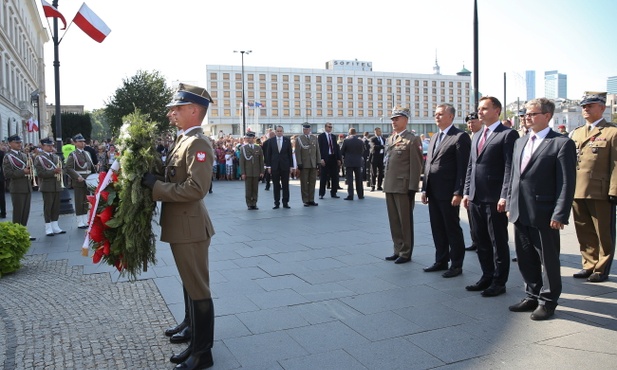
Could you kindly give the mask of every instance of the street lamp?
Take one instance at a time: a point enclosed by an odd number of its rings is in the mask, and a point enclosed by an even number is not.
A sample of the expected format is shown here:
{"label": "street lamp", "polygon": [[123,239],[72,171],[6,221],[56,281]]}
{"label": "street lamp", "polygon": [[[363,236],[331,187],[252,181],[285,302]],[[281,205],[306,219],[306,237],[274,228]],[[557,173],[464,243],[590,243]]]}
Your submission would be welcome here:
{"label": "street lamp", "polygon": [[246,131],[246,120],[245,113],[246,105],[245,98],[244,75],[244,55],[247,54],[247,55],[251,53],[253,51],[249,50],[244,50],[238,51],[234,50],[234,53],[241,53],[241,71],[242,77],[241,75],[242,87],[242,129],[240,135],[244,135]]}

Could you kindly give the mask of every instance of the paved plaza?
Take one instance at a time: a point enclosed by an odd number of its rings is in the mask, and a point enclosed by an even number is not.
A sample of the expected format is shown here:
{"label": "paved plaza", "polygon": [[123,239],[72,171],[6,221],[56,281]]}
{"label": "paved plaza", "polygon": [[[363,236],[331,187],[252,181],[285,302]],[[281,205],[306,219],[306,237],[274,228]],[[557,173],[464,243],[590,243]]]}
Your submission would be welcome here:
{"label": "paved plaza", "polygon": [[[258,211],[247,211],[244,198],[244,183],[240,181],[215,181],[213,191],[205,200],[216,231],[210,250],[211,283],[216,317],[213,369],[504,369],[522,368],[547,369],[615,368],[617,363],[617,278],[614,273],[606,283],[594,284],[572,278],[572,273],[580,270],[580,256],[572,222],[562,233],[562,272],[564,291],[554,319],[543,322],[531,321],[528,313],[511,313],[507,307],[524,297],[522,280],[516,263],[512,263],[506,294],[490,299],[463,288],[479,280],[480,268],[475,252],[467,252],[462,275],[451,279],[442,278],[440,273],[425,273],[421,269],[432,264],[435,256],[426,206],[417,201],[415,211],[415,245],[411,263],[397,265],[382,258],[393,254],[383,192],[365,192],[365,200],[317,199],[319,207],[302,207],[298,181],[291,181],[291,209],[273,209],[272,193],[260,185]],[[162,331],[183,318],[182,286],[168,244],[157,242],[157,264],[148,268],[135,283],[121,277],[113,267],[92,264],[92,259],[80,256],[85,231],[76,228],[75,215],[61,216],[59,223],[67,234],[45,237],[41,194],[34,192],[28,230],[36,237],[20,271],[0,279],[0,369],[172,369],[168,357],[183,350],[186,344],[171,344]],[[464,208],[461,216],[468,246],[470,233]],[[514,246],[512,227],[510,233],[512,255]]]}

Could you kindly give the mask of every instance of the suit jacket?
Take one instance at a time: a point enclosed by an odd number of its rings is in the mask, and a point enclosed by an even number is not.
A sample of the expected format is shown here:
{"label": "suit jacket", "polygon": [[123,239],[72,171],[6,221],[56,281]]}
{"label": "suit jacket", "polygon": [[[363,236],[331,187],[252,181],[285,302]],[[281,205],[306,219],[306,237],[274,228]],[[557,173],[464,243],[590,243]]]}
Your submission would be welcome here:
{"label": "suit jacket", "polygon": [[[324,132],[318,135],[318,142],[320,151],[320,155],[321,159],[327,159],[329,155],[329,146],[328,141],[326,135],[328,135]],[[336,141],[336,137],[330,133],[330,139],[332,144],[333,154],[337,160],[341,160],[341,155],[339,146]]]}
{"label": "suit jacket", "polygon": [[439,133],[433,135],[429,144],[426,162],[424,172],[423,190],[429,198],[446,201],[452,199],[453,195],[463,195],[465,180],[471,145],[471,140],[468,134],[453,125],[444,136],[439,146],[434,150],[435,144],[439,136]]}
{"label": "suit jacket", "polygon": [[296,159],[298,166],[298,168],[302,169],[313,168],[317,168],[321,160],[320,147],[317,138],[313,135],[309,135],[308,139],[304,134],[302,135],[298,135],[297,139],[296,148]]}
{"label": "suit jacket", "polygon": [[381,138],[384,144],[381,143],[378,136],[373,136],[370,140],[370,153],[371,163],[383,163],[384,159],[385,149],[385,145],[386,141],[382,136]]}
{"label": "suit jacket", "polygon": [[468,196],[470,200],[477,202],[496,203],[502,198],[507,200],[508,189],[510,181],[511,172],[512,154],[514,143],[519,137],[518,133],[500,123],[494,131],[488,136],[480,154],[477,153],[478,142],[483,135],[483,131],[479,131],[473,138],[470,153],[470,158],[467,169],[464,195]]}
{"label": "suit jacket", "polygon": [[408,129],[394,141],[395,134],[391,135],[387,140],[387,146],[385,156],[385,170],[383,187],[385,193],[397,193],[406,194],[410,191],[418,191],[423,159],[422,150],[422,144],[420,138],[412,133]]}
{"label": "suit jacket", "polygon": [[242,175],[246,175],[248,177],[258,177],[263,174],[264,170],[264,157],[262,149],[259,145],[253,143],[253,150],[248,143],[240,148],[240,152],[239,161]]}
{"label": "suit jacket", "polygon": [[293,167],[292,150],[291,142],[289,138],[283,137],[281,152],[278,151],[277,138],[276,136],[266,140],[267,145],[266,146],[267,152],[265,156],[265,166],[271,168],[273,173],[277,171],[288,172]]}
{"label": "suit jacket", "polygon": [[35,158],[33,162],[36,169],[38,180],[39,191],[44,192],[62,192],[61,181],[57,177],[54,171],[56,169],[60,159],[56,154],[42,153]]}
{"label": "suit jacket", "polygon": [[509,212],[509,219],[511,223],[519,222],[524,225],[544,229],[550,228],[551,219],[567,225],[574,196],[576,177],[576,151],[574,142],[565,136],[551,130],[534,151],[525,169],[521,172],[521,165],[524,149],[532,134],[523,137],[516,141],[513,152],[511,180],[508,193],[506,208]]}
{"label": "suit jacket", "polygon": [[172,243],[186,243],[204,241],[214,236],[214,229],[203,199],[207,194],[211,184],[214,153],[210,141],[203,133],[202,129],[199,127],[184,133],[170,152],[166,159],[165,182],[156,181],[152,192],[153,200],[162,202],[160,222],[161,228],[161,241]]}
{"label": "suit jacket", "polygon": [[617,126],[613,123],[601,120],[592,131],[588,133],[586,125],[580,126],[574,130],[571,137],[575,144],[578,155],[577,167],[576,186],[574,198],[579,199],[585,198],[587,199],[608,200],[608,196],[617,196],[617,171],[615,167],[617,160]]}
{"label": "suit jacket", "polygon": [[345,167],[362,167],[363,163],[364,142],[357,137],[353,136],[344,140],[341,149],[341,153],[344,159],[344,163]]}
{"label": "suit jacket", "polygon": [[31,182],[24,172],[25,167],[27,167],[27,155],[22,152],[16,152],[10,149],[4,156],[2,165],[4,174],[6,178],[11,180],[9,184],[9,191],[16,194],[21,193],[23,194],[32,192]]}

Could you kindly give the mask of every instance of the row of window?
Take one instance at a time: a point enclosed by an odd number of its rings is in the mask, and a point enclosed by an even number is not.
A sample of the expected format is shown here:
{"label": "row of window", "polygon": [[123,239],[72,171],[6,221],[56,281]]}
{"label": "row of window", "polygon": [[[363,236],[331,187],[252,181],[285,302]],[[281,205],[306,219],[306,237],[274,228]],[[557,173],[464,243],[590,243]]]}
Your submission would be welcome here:
{"label": "row of window", "polygon": [[[349,117],[373,117],[378,118],[389,117],[390,111],[383,110],[379,111],[367,110],[368,111],[349,109],[299,109],[282,109],[272,108],[267,111],[263,109],[258,111],[258,117],[269,118],[278,118],[282,117],[287,118],[291,117],[304,118],[308,117],[323,118],[329,118],[338,117],[342,118]],[[209,111],[210,118],[225,117],[238,117],[242,115],[241,108],[235,109],[229,109],[216,109]],[[424,110],[416,109],[412,111],[412,116],[416,118],[429,118],[433,117],[433,112],[424,107]],[[472,109],[468,106],[464,111],[460,104],[457,108],[457,116],[461,117]],[[245,110],[247,117],[252,117],[257,113],[252,110]]]}

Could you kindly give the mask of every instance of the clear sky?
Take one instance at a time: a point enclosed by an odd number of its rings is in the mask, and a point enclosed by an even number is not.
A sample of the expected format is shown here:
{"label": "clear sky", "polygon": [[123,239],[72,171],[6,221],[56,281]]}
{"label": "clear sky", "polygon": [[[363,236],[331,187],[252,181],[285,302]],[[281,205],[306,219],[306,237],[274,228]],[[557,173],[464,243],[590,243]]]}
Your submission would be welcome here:
{"label": "clear sky", "polygon": [[[262,66],[324,69],[327,61],[336,59],[372,61],[374,71],[431,74],[436,54],[443,74],[455,74],[464,66],[473,72],[473,0],[380,0],[314,0],[307,2],[283,0],[231,0],[227,1],[185,0],[88,0],[87,5],[111,28],[111,34],[100,45],[74,25],[70,26],[59,46],[61,103],[83,105],[88,110],[102,108],[122,83],[140,70],[161,72],[172,86],[177,80],[206,86],[206,65],[240,65],[242,57],[233,50],[253,50],[244,58],[245,66]],[[536,96],[544,96],[543,71],[555,70],[568,75],[568,98],[579,99],[585,90],[606,91],[606,77],[617,75],[617,48],[611,40],[617,19],[617,0],[478,0],[480,59],[480,90],[483,95],[493,95],[503,100],[503,73],[508,73],[507,102],[525,98],[524,77],[526,70],[536,70]],[[53,42],[45,45],[47,103],[54,103]],[[82,0],[59,0],[58,9],[70,23],[82,3]],[[51,29],[51,19],[42,22]]]}

